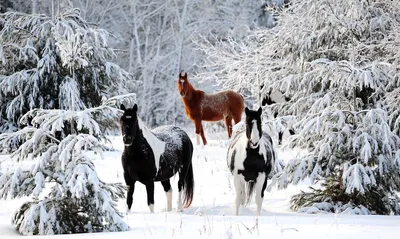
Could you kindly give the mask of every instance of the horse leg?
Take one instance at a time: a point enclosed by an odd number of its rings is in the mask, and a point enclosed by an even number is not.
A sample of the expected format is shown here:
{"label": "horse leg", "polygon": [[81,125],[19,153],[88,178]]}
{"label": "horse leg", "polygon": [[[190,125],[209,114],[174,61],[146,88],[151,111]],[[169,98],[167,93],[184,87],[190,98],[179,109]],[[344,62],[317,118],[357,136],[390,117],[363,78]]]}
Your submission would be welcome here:
{"label": "horse leg", "polygon": [[150,181],[145,184],[147,193],[147,200],[149,208],[151,213],[154,213],[154,181]]}
{"label": "horse leg", "polygon": [[133,196],[135,185],[135,181],[131,179],[131,178],[128,173],[124,172],[124,178],[126,183],[128,187],[127,196],[127,212],[129,212],[131,208],[133,201]]}
{"label": "horse leg", "polygon": [[227,128],[228,136],[228,138],[230,138],[232,134],[232,118],[231,116],[227,116],[225,119],[225,123]]}
{"label": "horse leg", "polygon": [[257,207],[257,216],[260,216],[262,204],[264,196],[264,192],[266,188],[267,184],[267,180],[266,173],[260,173],[256,180],[256,195],[255,199]]}
{"label": "horse leg", "polygon": [[204,145],[207,145],[207,141],[205,137],[204,131],[202,125],[201,126],[201,134],[202,140]]}
{"label": "horse leg", "polygon": [[204,145],[208,144],[207,143],[206,139],[204,135],[204,131],[202,125],[201,120],[195,120],[196,134],[197,145],[201,144],[200,143],[198,137],[198,135],[200,135],[202,139]]}
{"label": "horse leg", "polygon": [[278,133],[278,145],[281,145],[282,144],[283,132],[283,131],[279,132]]}
{"label": "horse leg", "polygon": [[171,211],[172,209],[172,190],[169,178],[168,180],[162,181],[161,182],[162,185],[166,194],[167,200],[167,204],[166,209],[167,211]]}
{"label": "horse leg", "polygon": [[202,127],[201,120],[195,120],[195,126],[196,140],[196,144],[199,145],[200,145],[200,138]]}
{"label": "horse leg", "polygon": [[132,184],[128,185],[127,200],[127,211],[128,213],[131,209],[131,208],[133,201],[133,196],[135,185],[135,183],[130,183]]}
{"label": "horse leg", "polygon": [[239,113],[235,114],[232,115],[234,123],[235,124],[239,123],[241,121],[242,115],[242,111],[244,110],[240,111]]}
{"label": "horse leg", "polygon": [[184,181],[182,176],[181,178],[181,173],[179,178],[180,178],[178,182],[178,193],[177,208],[177,212],[181,212],[183,211],[182,194],[184,187]]}
{"label": "horse leg", "polygon": [[239,210],[239,208],[242,203],[242,205],[244,204],[245,196],[244,188],[244,184],[242,180],[238,174],[234,175],[234,184],[236,193],[235,208],[235,215],[238,216]]}

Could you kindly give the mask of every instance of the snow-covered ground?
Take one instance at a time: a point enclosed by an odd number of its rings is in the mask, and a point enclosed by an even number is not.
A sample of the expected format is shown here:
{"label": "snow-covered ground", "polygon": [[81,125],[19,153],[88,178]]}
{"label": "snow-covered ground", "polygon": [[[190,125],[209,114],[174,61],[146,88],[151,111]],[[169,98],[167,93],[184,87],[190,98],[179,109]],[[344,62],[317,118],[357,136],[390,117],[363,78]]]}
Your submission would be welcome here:
{"label": "snow-covered ground", "polygon": [[[253,237],[272,238],[311,238],[361,238],[365,239],[374,238],[397,238],[397,234],[400,233],[400,218],[395,216],[366,216],[335,214],[302,214],[291,211],[289,207],[290,196],[310,186],[306,181],[297,186],[291,186],[287,189],[279,191],[275,188],[266,193],[263,204],[263,209],[259,218],[255,218],[255,207],[254,198],[247,208],[241,208],[239,216],[234,216],[234,191],[232,178],[226,163],[226,152],[227,140],[215,140],[220,136],[214,135],[206,135],[210,144],[206,146],[195,145],[193,163],[195,178],[195,191],[194,200],[190,208],[181,213],[176,212],[177,183],[178,177],[172,179],[174,208],[174,212],[165,212],[166,198],[160,183],[156,183],[155,194],[155,214],[150,214],[147,204],[145,187],[139,183],[136,184],[133,208],[124,218],[130,226],[130,230],[126,232],[114,233],[103,233],[56,236],[62,238],[76,238],[80,237],[107,238],[169,238],[173,237],[188,238],[202,237],[219,238],[249,238]],[[105,152],[104,158],[95,161],[98,174],[102,180],[110,182],[123,182],[123,172],[120,159],[123,145],[121,137],[110,137],[114,151]],[[14,200],[0,200],[0,237],[4,238],[21,236],[11,226],[11,215],[27,198]],[[278,157],[287,160],[294,157],[297,152],[278,148]],[[121,211],[125,211],[125,200],[121,200],[118,205]],[[49,236],[35,236],[35,238],[49,238]],[[4,160],[6,156],[0,156],[0,161]]]}

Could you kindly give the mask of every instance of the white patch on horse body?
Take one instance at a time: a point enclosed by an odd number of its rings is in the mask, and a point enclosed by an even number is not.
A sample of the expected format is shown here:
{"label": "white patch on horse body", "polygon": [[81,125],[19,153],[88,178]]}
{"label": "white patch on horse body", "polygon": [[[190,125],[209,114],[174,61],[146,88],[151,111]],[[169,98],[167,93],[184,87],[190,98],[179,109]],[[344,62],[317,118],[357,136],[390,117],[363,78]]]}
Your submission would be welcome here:
{"label": "white patch on horse body", "polygon": [[124,117],[127,119],[131,119],[133,117],[128,115]]}
{"label": "white patch on horse body", "polygon": [[160,160],[160,156],[164,153],[165,149],[165,142],[162,141],[155,136],[150,130],[147,126],[145,126],[143,122],[139,119],[138,118],[139,127],[142,131],[144,137],[147,141],[149,144],[151,149],[152,149],[154,156],[155,163],[156,169],[156,175],[157,175],[159,168]]}
{"label": "white patch on horse body", "polygon": [[228,161],[229,161],[228,165],[229,165],[232,158],[232,154],[235,150],[234,167],[235,173],[237,173],[237,170],[244,170],[244,166],[243,164],[245,159],[247,155],[246,151],[247,139],[247,138],[244,132],[239,135],[237,135],[238,138],[236,142],[235,143],[234,147],[228,149]]}

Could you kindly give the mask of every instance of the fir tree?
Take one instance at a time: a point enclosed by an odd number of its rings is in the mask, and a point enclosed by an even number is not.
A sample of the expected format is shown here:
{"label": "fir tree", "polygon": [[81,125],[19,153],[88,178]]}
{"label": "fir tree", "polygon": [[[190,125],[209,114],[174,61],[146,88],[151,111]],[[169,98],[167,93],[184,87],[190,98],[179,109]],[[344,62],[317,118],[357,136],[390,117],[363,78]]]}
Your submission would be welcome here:
{"label": "fir tree", "polygon": [[[109,98],[113,94],[127,93],[126,89],[131,89],[135,82],[131,80],[128,73],[109,61],[115,56],[113,51],[108,44],[110,33],[102,29],[94,28],[79,16],[79,10],[74,9],[52,18],[44,15],[9,12],[0,15],[0,21],[3,25],[0,36],[0,120],[8,125],[11,123],[20,127],[17,120],[28,111],[35,108],[50,109],[79,110],[99,105],[103,99]],[[0,129],[4,131],[8,129]]]}
{"label": "fir tree", "polygon": [[[0,135],[0,146],[7,147],[14,138],[24,139],[24,143],[11,156],[16,163],[26,160],[32,160],[33,164],[30,168],[19,166],[9,170],[0,176],[0,198],[16,198],[26,196],[31,196],[33,200],[23,204],[13,217],[12,224],[22,235],[34,235],[113,231],[123,231],[128,229],[127,224],[122,220],[121,215],[116,208],[116,199],[124,197],[125,187],[119,183],[106,183],[100,180],[97,174],[91,157],[85,152],[93,151],[101,156],[103,149],[101,137],[106,130],[118,126],[119,109],[114,108],[115,103],[123,99],[132,99],[133,94],[121,97],[114,97],[104,102],[101,106],[80,111],[50,110],[37,109],[30,111],[21,118],[22,121],[32,118],[32,123],[35,127],[29,126],[12,133],[4,133]],[[56,138],[56,132],[63,128],[66,121],[73,121],[77,126],[77,134],[71,134],[60,139]]]}
{"label": "fir tree", "polygon": [[214,69],[212,76],[208,73],[201,74],[210,77],[217,77],[225,87],[250,90],[261,99],[271,91],[281,91],[291,100],[287,103],[277,104],[266,108],[278,113],[278,121],[282,118],[288,117],[296,120],[295,129],[298,133],[289,140],[288,146],[307,149],[308,153],[300,158],[289,162],[282,173],[274,176],[274,182],[279,182],[281,188],[290,183],[296,184],[303,179],[310,177],[313,183],[322,182],[322,187],[298,195],[293,198],[293,208],[311,212],[322,210],[341,212],[375,213],[379,214],[400,213],[397,193],[400,189],[400,153],[398,97],[399,75],[399,59],[398,46],[400,42],[400,5],[393,1],[339,0],[298,0],[291,1],[289,6],[278,10],[276,28],[254,30],[248,41],[237,43],[233,41],[221,42],[214,48],[207,44],[200,46],[209,56],[209,67]]}

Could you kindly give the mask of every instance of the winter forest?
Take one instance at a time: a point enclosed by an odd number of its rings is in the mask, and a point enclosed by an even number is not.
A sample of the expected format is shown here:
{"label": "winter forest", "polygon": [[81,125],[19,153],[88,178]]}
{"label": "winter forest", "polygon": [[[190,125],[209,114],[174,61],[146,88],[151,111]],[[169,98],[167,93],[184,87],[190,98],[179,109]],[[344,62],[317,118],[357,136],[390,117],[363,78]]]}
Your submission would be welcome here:
{"label": "winter forest", "polygon": [[[84,233],[112,237],[122,231],[131,237],[152,238],[180,237],[243,238],[255,237],[302,238],[392,238],[399,232],[400,196],[400,0],[89,0],[0,0],[0,234],[10,236]],[[183,93],[178,88],[183,82],[180,72],[187,74],[187,79],[194,88],[209,94],[230,90],[240,94],[247,108],[253,110],[261,109],[262,131],[270,135],[276,156],[269,174],[260,215],[256,213],[256,203],[251,200],[241,208],[238,216],[234,214],[235,194],[234,177],[229,170],[227,151],[241,123],[246,122],[246,112],[242,111],[242,122],[234,126],[232,139],[228,137],[225,121],[201,122],[209,144],[196,143],[198,128],[189,116]],[[193,144],[192,164],[194,179],[193,203],[179,211],[178,176],[171,178],[172,200],[178,207],[170,212],[164,209],[165,203],[169,209],[171,194],[156,181],[154,212],[146,198],[147,186],[137,183],[134,190],[132,210],[126,210],[127,192],[134,189],[127,184],[121,157],[127,146],[122,117],[127,112],[120,106],[137,107],[138,126],[146,139],[150,129],[167,125],[178,126],[188,134]],[[154,147],[152,153],[162,161]]]}

